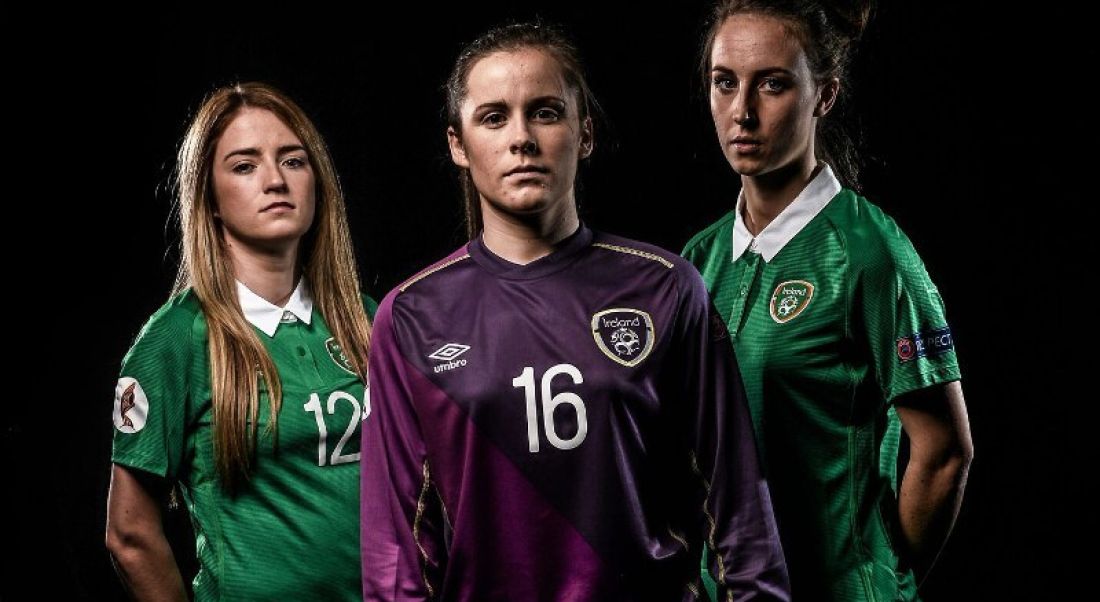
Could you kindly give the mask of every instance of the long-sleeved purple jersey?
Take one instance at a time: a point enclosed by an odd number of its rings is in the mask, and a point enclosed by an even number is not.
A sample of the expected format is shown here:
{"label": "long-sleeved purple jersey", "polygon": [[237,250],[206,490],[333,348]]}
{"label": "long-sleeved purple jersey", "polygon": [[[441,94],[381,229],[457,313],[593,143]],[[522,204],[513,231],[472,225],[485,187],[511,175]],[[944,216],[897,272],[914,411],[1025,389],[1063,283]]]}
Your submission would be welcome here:
{"label": "long-sleeved purple jersey", "polygon": [[376,315],[370,363],[371,413],[362,430],[361,540],[365,600],[555,601],[610,600],[693,600],[700,595],[698,560],[704,544],[713,551],[711,567],[726,600],[788,599],[787,575],[765,482],[760,469],[742,387],[725,326],[714,311],[700,277],[691,265],[665,250],[581,228],[550,255],[523,266],[506,262],[476,239],[388,294]]}

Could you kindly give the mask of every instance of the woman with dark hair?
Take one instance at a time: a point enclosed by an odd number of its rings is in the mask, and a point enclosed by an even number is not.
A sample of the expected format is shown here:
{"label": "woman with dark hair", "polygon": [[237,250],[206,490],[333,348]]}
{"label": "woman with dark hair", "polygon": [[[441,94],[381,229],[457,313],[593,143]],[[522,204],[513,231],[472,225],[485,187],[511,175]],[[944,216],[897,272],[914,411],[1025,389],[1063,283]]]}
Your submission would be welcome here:
{"label": "woman with dark hair", "polygon": [[373,415],[363,429],[362,529],[363,593],[367,600],[696,600],[702,590],[696,565],[704,544],[712,550],[718,587],[738,599],[787,600],[787,579],[765,485],[761,476],[744,395],[725,330],[717,323],[700,277],[688,263],[663,249],[592,231],[578,220],[575,196],[576,168],[593,150],[592,102],[575,48],[553,29],[538,25],[515,25],[492,30],[464,49],[448,83],[448,142],[465,187],[471,242],[390,292],[379,308],[371,359]]}
{"label": "woman with dark hair", "polygon": [[[829,116],[836,110],[850,53],[868,18],[870,6],[799,0],[744,0],[721,3],[715,10],[701,60],[719,145],[743,184],[734,210],[691,240],[683,253],[701,272],[736,349],[790,572],[793,595],[806,600],[916,600],[915,574],[923,576],[935,560],[957,515],[973,451],[955,351],[941,298],[911,243],[890,217],[851,189],[855,184],[855,148]],[[896,468],[901,429],[909,437],[909,459],[899,489]]]}
{"label": "woman with dark hair", "polygon": [[203,102],[181,144],[178,160],[178,187],[183,255],[172,298],[149,319],[125,358],[115,394],[113,468],[108,505],[107,545],[123,580],[137,599],[185,599],[184,584],[161,526],[161,506],[166,492],[177,483],[192,517],[200,570],[193,583],[195,599],[357,599],[359,595],[357,524],[359,426],[370,410],[365,384],[373,301],[362,296],[339,182],[323,140],[305,113],[286,95],[266,84],[248,83],[219,88]]}

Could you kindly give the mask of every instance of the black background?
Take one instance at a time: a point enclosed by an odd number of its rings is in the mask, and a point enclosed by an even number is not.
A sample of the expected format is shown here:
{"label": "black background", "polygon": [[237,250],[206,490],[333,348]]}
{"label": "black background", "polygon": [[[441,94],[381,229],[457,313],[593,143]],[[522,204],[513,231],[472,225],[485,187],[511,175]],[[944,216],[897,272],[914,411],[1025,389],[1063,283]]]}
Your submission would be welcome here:
{"label": "black background", "polygon": [[[57,133],[38,190],[24,204],[50,227],[49,243],[69,259],[39,268],[40,289],[19,298],[24,314],[51,325],[33,384],[11,389],[3,435],[7,559],[2,565],[0,599],[115,599],[123,596],[103,546],[111,431],[111,398],[120,360],[145,319],[166,300],[174,273],[176,240],[168,184],[176,146],[195,108],[213,87],[235,81],[264,80],[282,88],[305,108],[328,142],[344,186],[365,289],[379,300],[398,281],[462,243],[459,194],[445,144],[441,87],[459,47],[493,24],[537,15],[566,26],[586,56],[589,80],[609,119],[597,125],[596,152],[582,175],[582,217],[593,227],[679,250],[689,237],[731,208],[739,182],[722,157],[694,73],[705,5],[694,1],[643,10],[633,3],[559,2],[546,7],[510,8],[505,4],[474,2],[438,9],[419,4],[375,14],[298,14],[316,8],[252,6],[167,15],[140,27],[99,29],[57,41],[67,58],[38,72],[63,99],[45,118]],[[1084,258],[1096,245],[1084,228],[1086,153],[1069,150],[1094,138],[1083,81],[1090,77],[1075,62],[1096,56],[1068,26],[1081,16],[1065,13],[995,14],[923,3],[890,3],[878,9],[846,89],[863,124],[864,193],[893,216],[914,242],[946,301],[962,366],[976,450],[966,501],[954,534],[922,593],[929,600],[1061,599],[1077,588],[1088,555],[1067,548],[1096,530],[1095,504],[1089,504],[1095,454],[1088,438],[1095,394],[1085,384],[1094,326]],[[181,563],[193,567],[183,511],[167,517]]]}

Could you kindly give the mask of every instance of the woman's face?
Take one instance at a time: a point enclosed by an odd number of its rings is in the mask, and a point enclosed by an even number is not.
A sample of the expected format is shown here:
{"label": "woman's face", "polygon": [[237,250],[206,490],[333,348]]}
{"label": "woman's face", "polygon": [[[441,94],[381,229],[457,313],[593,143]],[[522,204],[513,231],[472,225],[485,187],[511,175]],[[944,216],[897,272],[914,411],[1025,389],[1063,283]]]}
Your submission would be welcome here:
{"label": "woman's face", "polygon": [[710,108],[722,150],[733,169],[743,176],[761,176],[799,162],[814,164],[814,137],[817,119],[831,108],[839,85],[835,80],[819,86],[815,82],[802,44],[781,19],[749,13],[731,16],[722,24],[716,35],[711,53],[710,92]]}
{"label": "woman's face", "polygon": [[213,186],[219,218],[223,226],[223,234],[231,246],[235,243],[257,250],[282,251],[294,246],[312,225],[315,209],[315,180],[308,153],[299,138],[273,113],[265,109],[243,108],[231,121],[216,144],[212,168]]}
{"label": "woman's face", "polygon": [[511,52],[497,52],[478,60],[470,70],[467,80],[467,93],[460,110],[461,132],[449,127],[448,136],[452,159],[458,165],[469,169],[482,202],[503,213],[515,215],[531,215],[574,201],[573,186],[579,160],[588,156],[592,149],[591,119],[579,120],[577,93],[566,86],[559,62],[549,54],[538,49],[526,48]]}

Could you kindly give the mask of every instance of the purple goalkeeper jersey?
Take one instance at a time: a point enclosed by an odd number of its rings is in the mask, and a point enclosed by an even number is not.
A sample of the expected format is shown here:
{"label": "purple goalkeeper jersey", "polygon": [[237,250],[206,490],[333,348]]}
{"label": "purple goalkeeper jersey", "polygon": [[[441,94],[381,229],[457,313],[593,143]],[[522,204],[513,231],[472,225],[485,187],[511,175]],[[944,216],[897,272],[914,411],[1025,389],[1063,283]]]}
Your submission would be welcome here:
{"label": "purple goalkeeper jersey", "polygon": [[495,257],[478,238],[389,293],[377,311],[370,360],[370,414],[362,430],[361,552],[364,597],[368,600],[526,601],[693,600],[700,596],[698,562],[704,545],[713,551],[710,564],[724,600],[787,600],[787,576],[768,493],[758,461],[743,389],[726,329],[712,307],[700,276],[688,262],[661,249],[581,228],[550,255],[522,266]]}

